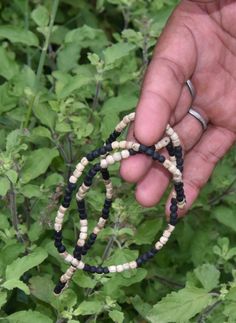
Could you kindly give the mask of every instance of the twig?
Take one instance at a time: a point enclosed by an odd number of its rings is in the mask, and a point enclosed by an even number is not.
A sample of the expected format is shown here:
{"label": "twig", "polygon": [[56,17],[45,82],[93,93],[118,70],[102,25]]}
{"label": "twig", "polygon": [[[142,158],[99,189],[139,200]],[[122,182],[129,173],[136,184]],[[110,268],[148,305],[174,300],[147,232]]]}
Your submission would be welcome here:
{"label": "twig", "polygon": [[[27,32],[29,29],[29,0],[26,0],[25,3],[24,21],[25,29]],[[30,68],[31,66],[31,60],[30,53],[28,45],[26,49],[27,57],[27,64]]]}
{"label": "twig", "polygon": [[166,285],[179,288],[184,288],[185,286],[186,285],[176,282],[175,282],[167,278],[157,275],[155,275],[155,279],[156,277],[158,281],[163,284]]}
{"label": "twig", "polygon": [[220,195],[213,198],[209,201],[210,206],[211,205],[214,205],[218,203],[221,199],[222,198],[229,193],[230,193],[231,188],[233,187],[236,182],[236,177],[231,183]]}
{"label": "twig", "polygon": [[199,314],[197,322],[200,323],[204,323],[206,318],[207,318],[212,311],[218,306],[224,302],[221,300],[219,300],[217,301],[211,305],[206,308],[203,312]]}
{"label": "twig", "polygon": [[95,94],[93,102],[92,107],[94,110],[97,108],[99,96],[100,95],[101,85],[102,84],[101,81],[97,81],[96,83],[96,87]]}
{"label": "twig", "polygon": [[18,241],[23,242],[24,242],[24,240],[20,232],[18,227],[19,223],[18,217],[17,215],[17,211],[16,196],[14,187],[12,183],[13,182],[10,182],[10,186],[9,197],[10,203],[9,205],[12,218],[12,222],[14,230],[15,230]]}

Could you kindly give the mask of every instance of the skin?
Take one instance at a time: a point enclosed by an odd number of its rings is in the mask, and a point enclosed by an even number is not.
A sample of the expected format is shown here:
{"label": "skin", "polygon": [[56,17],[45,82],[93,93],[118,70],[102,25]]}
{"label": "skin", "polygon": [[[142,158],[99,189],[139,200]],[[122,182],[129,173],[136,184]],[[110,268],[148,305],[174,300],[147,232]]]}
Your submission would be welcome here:
{"label": "skin", "polygon": [[[184,185],[187,201],[187,205],[180,215],[186,214],[188,210],[196,199],[202,187],[206,184],[216,164],[226,153],[235,142],[236,138],[236,26],[235,22],[236,12],[236,1],[231,0],[199,1],[191,1],[183,0],[173,13],[156,45],[152,59],[145,76],[138,105],[134,124],[129,129],[128,138],[147,145],[152,145],[163,137],[164,130],[168,122],[172,125],[180,137],[185,154],[184,176]],[[136,183],[136,199],[142,205],[148,207],[156,205],[169,185],[169,174],[158,163],[143,155],[137,155],[123,161],[120,168],[121,176],[128,182]],[[191,105],[209,122],[207,130],[203,132],[200,122],[187,113],[192,101],[185,83],[187,79],[191,79],[198,94]],[[169,215],[169,199],[166,205],[166,214]]]}

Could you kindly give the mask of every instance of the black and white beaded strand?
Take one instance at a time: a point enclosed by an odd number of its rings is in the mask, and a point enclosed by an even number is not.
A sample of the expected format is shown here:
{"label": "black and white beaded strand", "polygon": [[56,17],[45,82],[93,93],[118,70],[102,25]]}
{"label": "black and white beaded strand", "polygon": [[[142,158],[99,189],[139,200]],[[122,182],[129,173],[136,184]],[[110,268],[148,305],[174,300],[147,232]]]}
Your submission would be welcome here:
{"label": "black and white beaded strand", "polygon": [[[104,146],[93,151],[81,159],[70,178],[63,201],[57,213],[54,226],[55,230],[55,245],[59,253],[70,266],[65,273],[61,277],[59,282],[54,289],[54,293],[58,295],[66,288],[74,273],[78,269],[86,271],[91,273],[104,274],[119,272],[130,269],[134,269],[140,266],[155,255],[167,242],[176,225],[178,216],[178,208],[183,208],[185,204],[185,200],[182,177],[183,165],[183,161],[182,150],[178,136],[168,124],[166,131],[166,136],[155,145],[150,147],[129,141],[115,141],[123,130],[130,122],[134,120],[135,113],[131,113],[123,118],[123,120],[116,126],[115,130],[109,137]],[[92,266],[83,262],[81,259],[85,255],[95,242],[98,234],[104,227],[109,216],[109,212],[112,202],[112,184],[109,177],[108,166],[127,158],[138,153],[142,153],[147,155],[161,163],[173,175],[174,189],[171,201],[170,212],[170,220],[160,239],[156,242],[155,246],[135,260],[127,263],[105,267],[99,266]],[[77,242],[72,255],[67,252],[62,240],[62,224],[65,213],[69,207],[72,197],[73,192],[76,187],[76,182],[83,172],[85,167],[91,162],[100,156],[100,162],[91,167],[86,176],[76,195],[77,204],[80,217],[80,229],[79,238]],[[92,232],[88,238],[88,225],[87,216],[84,199],[92,184],[93,179],[99,171],[101,172],[106,190],[106,195],[104,204],[102,214]],[[158,151],[166,146],[170,159],[164,157]],[[121,151],[117,151],[112,154],[111,151],[121,149]]]}

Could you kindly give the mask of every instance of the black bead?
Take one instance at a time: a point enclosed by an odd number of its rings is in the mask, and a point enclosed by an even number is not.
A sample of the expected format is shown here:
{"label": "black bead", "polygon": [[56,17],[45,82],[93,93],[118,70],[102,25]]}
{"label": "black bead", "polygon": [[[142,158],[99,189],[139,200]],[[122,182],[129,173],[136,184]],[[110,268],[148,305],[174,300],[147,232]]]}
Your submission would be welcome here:
{"label": "black bead", "polygon": [[97,149],[93,151],[92,152],[93,159],[94,159],[100,156],[100,154],[99,149]]}
{"label": "black bead", "polygon": [[107,143],[105,147],[107,152],[110,151],[112,151],[112,147],[111,143],[108,143],[108,145]]}
{"label": "black bead", "polygon": [[184,169],[183,166],[178,166],[177,164],[176,168],[177,166],[177,170],[178,168],[181,173],[182,173]]}
{"label": "black bead", "polygon": [[77,205],[79,210],[81,210],[85,209],[85,201],[83,200],[79,200],[78,202],[77,200]]}
{"label": "black bead", "polygon": [[177,161],[177,166],[183,166],[184,162],[184,161],[181,157],[180,159],[177,159],[176,163]]}
{"label": "black bead", "polygon": [[106,198],[104,202],[104,208],[105,206],[110,207],[112,203],[112,201],[113,200],[109,199]]}
{"label": "black bead", "polygon": [[105,147],[104,146],[100,148],[99,151],[100,155],[105,155],[107,151]]}
{"label": "black bead", "polygon": [[145,153],[149,156],[153,156],[154,150],[155,149],[149,148],[148,148]]}
{"label": "black bead", "polygon": [[102,215],[106,215],[104,216],[109,215],[109,213],[110,209],[106,207],[105,206],[102,210]]}
{"label": "black bead", "polygon": [[102,176],[104,180],[109,180],[110,176],[108,170],[106,169],[101,169]]}
{"label": "black bead", "polygon": [[63,200],[62,202],[62,206],[65,208],[68,208],[70,206],[70,202],[67,202]]}
{"label": "black bead", "polygon": [[90,236],[91,241],[92,240],[96,240],[97,236],[95,233],[91,233]]}
{"label": "black bead", "polygon": [[94,158],[92,152],[91,152],[87,154],[86,157],[88,160],[88,161],[92,161]]}
{"label": "black bead", "polygon": [[181,152],[182,154],[182,147],[181,146],[177,146],[173,149],[175,149],[175,152]]}
{"label": "black bead", "polygon": [[136,259],[137,266],[141,266],[143,263],[143,261],[141,257],[140,257]]}
{"label": "black bead", "polygon": [[180,152],[175,152],[175,157],[179,159],[180,158],[182,158],[182,153]]}
{"label": "black bead", "polygon": [[87,264],[86,263],[83,269],[84,271],[89,272],[90,272],[90,268],[91,266]]}
{"label": "black bead", "polygon": [[160,163],[165,163],[163,162],[167,159],[162,155],[160,155],[159,160]]}
{"label": "black bead", "polygon": [[174,226],[177,224],[178,220],[176,217],[176,219],[172,218],[174,219],[171,218],[169,223]]}
{"label": "black bead", "polygon": [[185,196],[181,194],[179,197],[177,194],[177,200],[178,202],[182,202],[185,198]]}
{"label": "black bead", "polygon": [[98,163],[93,166],[95,167],[93,167],[96,172],[96,173],[101,170],[101,167],[99,163]]}
{"label": "black bead", "polygon": [[89,249],[90,248],[86,248],[89,246],[85,245],[81,253],[83,254],[81,255],[86,255]]}
{"label": "black bead", "polygon": [[147,151],[148,147],[142,144],[140,144],[139,151],[143,153],[145,153]]}
{"label": "black bead", "polygon": [[66,283],[59,282],[55,287],[54,289],[54,293],[56,294],[60,294],[61,290],[65,287]]}
{"label": "black bead", "polygon": [[108,267],[102,267],[103,271],[104,274],[108,274],[109,272]]}
{"label": "black bead", "polygon": [[54,231],[54,237],[57,238],[62,238],[62,231],[61,230],[59,231]]}
{"label": "black bead", "polygon": [[130,156],[136,155],[137,153],[135,150],[131,149],[129,149]]}
{"label": "black bead", "polygon": [[141,259],[145,262],[149,259],[148,254],[149,253],[144,253],[141,257]]}
{"label": "black bead", "polygon": [[97,275],[98,274],[102,274],[103,272],[103,268],[101,267],[97,267],[96,270]]}
{"label": "black bead", "polygon": [[76,245],[74,249],[76,250],[74,251],[81,253],[83,248],[80,246]]}
{"label": "black bead", "polygon": [[158,250],[154,247],[150,250],[154,255],[158,253]]}
{"label": "black bead", "polygon": [[56,249],[59,251],[57,252],[62,253],[66,251],[66,249],[64,245],[63,245],[62,245]]}
{"label": "black bead", "polygon": [[170,207],[170,211],[175,213],[178,209],[177,205],[171,205]]}
{"label": "black bead", "polygon": [[151,250],[147,252],[147,256],[149,260],[150,259],[154,257],[155,256],[155,252],[154,254]]}
{"label": "black bead", "polygon": [[84,181],[84,185],[88,186],[88,187],[92,185],[92,178],[88,176],[87,176]]}
{"label": "black bead", "polygon": [[80,213],[79,215],[81,220],[87,219],[87,215],[86,212],[84,213]]}
{"label": "black bead", "polygon": [[91,266],[90,268],[90,272],[93,273],[95,273],[97,268],[95,266]]}
{"label": "black bead", "polygon": [[73,191],[76,187],[77,186],[76,183],[74,183],[68,182],[68,185],[67,186],[70,191]]}
{"label": "black bead", "polygon": [[177,201],[176,198],[171,198],[171,204],[173,205],[177,205]]}
{"label": "black bead", "polygon": [[81,260],[81,252],[75,251],[74,249],[73,255],[77,260]]}
{"label": "black bead", "polygon": [[72,198],[71,195],[67,195],[65,196],[64,197],[64,202],[69,203],[70,203]]}
{"label": "black bead", "polygon": [[61,240],[56,240],[54,241],[54,245],[56,248],[60,248],[58,247],[62,246],[62,244]]}

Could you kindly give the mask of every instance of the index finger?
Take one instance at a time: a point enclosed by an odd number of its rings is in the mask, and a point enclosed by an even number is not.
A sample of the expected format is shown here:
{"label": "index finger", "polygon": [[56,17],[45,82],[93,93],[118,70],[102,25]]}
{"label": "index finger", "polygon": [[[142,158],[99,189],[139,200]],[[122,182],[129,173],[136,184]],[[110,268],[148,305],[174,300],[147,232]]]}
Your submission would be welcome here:
{"label": "index finger", "polygon": [[187,26],[183,25],[181,21],[181,17],[172,17],[160,38],[154,52],[153,58],[148,68],[143,84],[140,99],[137,107],[134,132],[136,139],[140,142],[149,146],[154,144],[162,135],[173,111],[178,101],[183,87],[185,83],[190,77],[195,69],[197,56],[194,40],[192,33]]}

